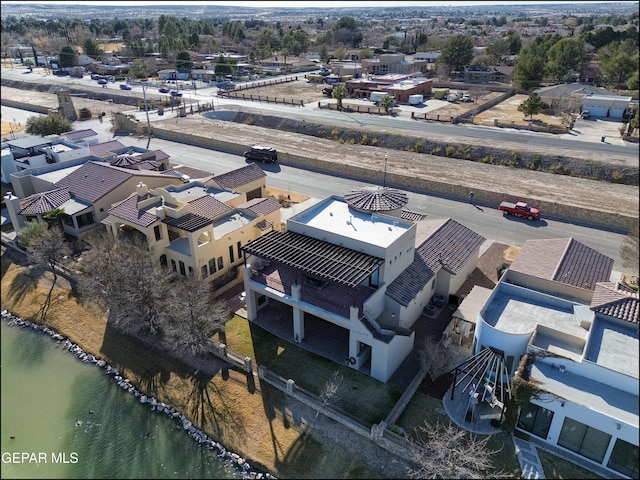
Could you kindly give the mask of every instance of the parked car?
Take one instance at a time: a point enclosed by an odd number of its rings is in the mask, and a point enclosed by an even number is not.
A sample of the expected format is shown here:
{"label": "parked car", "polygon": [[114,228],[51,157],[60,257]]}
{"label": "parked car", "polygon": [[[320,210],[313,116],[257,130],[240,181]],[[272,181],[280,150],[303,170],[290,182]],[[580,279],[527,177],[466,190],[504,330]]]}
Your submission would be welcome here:
{"label": "parked car", "polygon": [[540,211],[536,208],[532,207],[525,202],[521,201],[515,203],[507,202],[503,202],[499,205],[498,209],[502,211],[505,216],[510,214],[515,216],[524,217],[530,220],[539,219]]}
{"label": "parked car", "polygon": [[182,97],[183,95],[183,93],[176,90],[171,90],[170,93],[171,96],[174,97]]}
{"label": "parked car", "polygon": [[98,74],[93,73],[92,75],[91,73],[91,79],[94,80],[98,80],[100,79],[100,75]]}
{"label": "parked car", "polygon": [[132,87],[130,85],[126,84],[120,84],[120,89],[125,90],[132,90]]}
{"label": "parked car", "polygon": [[97,83],[101,85],[105,85],[109,82],[104,78],[100,78],[102,79],[98,79]]}
{"label": "parked car", "polygon": [[170,91],[170,89],[166,87],[160,87],[158,91],[161,93],[169,93]]}
{"label": "parked car", "polygon": [[246,160],[256,160],[261,161],[265,163],[273,163],[277,161],[277,152],[274,148],[270,147],[258,146],[253,146],[243,153]]}

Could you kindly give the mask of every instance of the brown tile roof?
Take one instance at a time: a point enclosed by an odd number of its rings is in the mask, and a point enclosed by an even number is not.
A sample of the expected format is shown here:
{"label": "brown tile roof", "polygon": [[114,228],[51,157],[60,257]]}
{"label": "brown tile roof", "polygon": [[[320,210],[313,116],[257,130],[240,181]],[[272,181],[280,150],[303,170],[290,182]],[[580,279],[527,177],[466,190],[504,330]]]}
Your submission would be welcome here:
{"label": "brown tile roof", "polygon": [[629,289],[617,282],[601,282],[596,285],[592,299],[590,308],[595,312],[632,323],[639,324],[639,297],[638,292]]}
{"label": "brown tile roof", "polygon": [[54,184],[57,188],[68,187],[72,195],[86,201],[93,203],[107,194],[133,176],[133,173],[110,166],[109,164],[90,161],[82,165],[77,169]]}
{"label": "brown tile roof", "polygon": [[31,215],[44,214],[52,210],[61,206],[62,204],[71,199],[70,190],[66,187],[31,195],[20,201],[20,205],[21,209],[19,213],[21,215]]}
{"label": "brown tile roof", "polygon": [[113,216],[136,225],[144,227],[148,227],[158,220],[158,218],[154,212],[154,208],[161,205],[161,199],[154,203],[141,209],[138,208],[138,201],[150,198],[150,194],[147,194],[143,197],[139,197],[135,194],[109,209],[108,213]]}
{"label": "brown tile roof", "polygon": [[262,178],[267,177],[265,173],[259,166],[254,163],[226,173],[214,176],[213,181],[215,182],[223,188],[230,189],[235,189],[241,186]]}
{"label": "brown tile roof", "polygon": [[196,179],[205,180],[205,181],[214,176],[212,173],[202,170],[190,167],[184,166],[180,166],[166,171],[162,174],[183,178],[185,175],[189,177],[190,180]]}
{"label": "brown tile roof", "polygon": [[232,210],[232,208],[210,195],[202,195],[204,196],[188,202],[191,206],[191,213],[213,220],[222,215]]}
{"label": "brown tile roof", "polygon": [[270,198],[255,198],[244,203],[238,206],[238,208],[245,208],[259,215],[266,215],[278,210],[282,207],[280,204],[274,200]]}
{"label": "brown tile roof", "polygon": [[386,212],[398,209],[405,206],[408,202],[408,197],[406,193],[396,189],[385,187],[365,187],[356,189],[350,191],[344,195],[345,202],[350,206],[358,210],[373,212]]}
{"label": "brown tile roof", "polygon": [[386,291],[386,295],[404,306],[408,305],[424,287],[440,270],[444,269],[452,274],[456,275],[485,240],[485,238],[455,221],[449,218],[442,223],[431,235],[416,248],[413,263],[391,282]]}
{"label": "brown tile roof", "polygon": [[82,129],[84,130],[79,130],[66,132],[61,135],[71,140],[76,140],[94,136],[98,134],[92,129]]}
{"label": "brown tile roof", "polygon": [[520,252],[510,267],[511,270],[544,279],[550,280],[588,290],[594,290],[597,282],[605,282],[609,280],[613,266],[613,259],[571,238],[530,240],[524,244]]}
{"label": "brown tile roof", "polygon": [[89,152],[90,154],[101,158],[106,157],[110,157],[115,155],[115,151],[126,148],[122,143],[116,140],[112,140],[107,142],[101,143],[95,145],[89,146]]}

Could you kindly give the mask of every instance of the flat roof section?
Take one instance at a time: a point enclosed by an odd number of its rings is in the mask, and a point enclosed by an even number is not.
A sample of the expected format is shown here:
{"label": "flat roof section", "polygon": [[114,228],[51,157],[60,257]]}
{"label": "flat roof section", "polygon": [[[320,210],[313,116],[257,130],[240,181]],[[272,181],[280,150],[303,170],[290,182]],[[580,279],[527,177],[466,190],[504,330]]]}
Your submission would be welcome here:
{"label": "flat roof section", "polygon": [[639,413],[638,396],[587,378],[567,372],[562,372],[548,364],[537,361],[532,364],[530,378],[535,381],[538,387],[544,391],[551,393],[592,410],[632,425],[637,425]]}
{"label": "flat roof section", "polygon": [[620,322],[613,321],[597,316],[591,328],[591,332],[585,358],[601,366],[637,379],[640,378],[640,372],[638,328],[632,324],[625,325]]}
{"label": "flat roof section", "polygon": [[502,332],[516,334],[532,333],[538,325],[542,325],[550,329],[585,340],[589,332],[579,325],[573,310],[573,303],[549,297],[531,291],[521,292],[509,288],[505,289],[502,284],[497,290],[493,299],[484,311],[484,320]]}
{"label": "flat roof section", "polygon": [[336,197],[329,197],[288,220],[288,221],[305,225],[324,231],[329,231],[335,234],[364,243],[371,244],[385,248],[392,244],[410,229],[414,224],[408,221],[384,215],[361,212],[351,209],[343,199]]}

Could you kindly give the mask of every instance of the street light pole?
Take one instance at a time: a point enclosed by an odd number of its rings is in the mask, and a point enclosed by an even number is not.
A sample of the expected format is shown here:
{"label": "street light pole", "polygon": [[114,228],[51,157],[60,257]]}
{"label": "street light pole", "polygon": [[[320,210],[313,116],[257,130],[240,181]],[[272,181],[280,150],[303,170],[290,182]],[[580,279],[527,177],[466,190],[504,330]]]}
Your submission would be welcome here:
{"label": "street light pole", "polygon": [[144,103],[147,121],[147,132],[148,140],[146,148],[149,149],[151,134],[151,129],[149,115],[148,107],[146,97],[146,91],[148,87],[148,85],[146,81],[144,81],[142,86]]}
{"label": "street light pole", "polygon": [[384,168],[383,179],[383,187],[386,187],[386,176],[387,164],[388,156],[389,155],[385,154]]}

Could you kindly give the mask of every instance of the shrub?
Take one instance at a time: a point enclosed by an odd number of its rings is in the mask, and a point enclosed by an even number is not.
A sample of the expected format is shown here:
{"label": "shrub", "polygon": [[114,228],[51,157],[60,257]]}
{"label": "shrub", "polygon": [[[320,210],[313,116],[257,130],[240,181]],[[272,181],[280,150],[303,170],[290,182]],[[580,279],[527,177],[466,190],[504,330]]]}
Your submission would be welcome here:
{"label": "shrub", "polygon": [[447,157],[453,157],[455,156],[456,148],[452,146],[448,145],[445,149],[445,153]]}
{"label": "shrub", "polygon": [[364,134],[363,132],[360,142],[361,145],[366,145],[368,141],[368,136],[366,132]]}
{"label": "shrub", "polygon": [[431,150],[431,154],[436,155],[440,155],[442,151],[442,147],[441,146],[437,146]]}
{"label": "shrub", "polygon": [[422,142],[418,141],[416,141],[414,147],[415,152],[420,153],[422,152],[423,145]]}
{"label": "shrub", "polygon": [[89,108],[83,107],[78,110],[78,115],[80,119],[87,119],[91,118],[92,114]]}
{"label": "shrub", "polygon": [[373,146],[377,145],[378,141],[377,138],[373,138],[370,143],[371,146]]}

